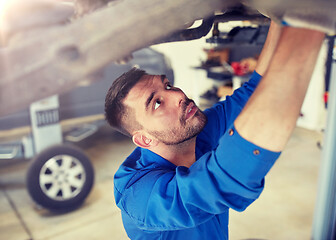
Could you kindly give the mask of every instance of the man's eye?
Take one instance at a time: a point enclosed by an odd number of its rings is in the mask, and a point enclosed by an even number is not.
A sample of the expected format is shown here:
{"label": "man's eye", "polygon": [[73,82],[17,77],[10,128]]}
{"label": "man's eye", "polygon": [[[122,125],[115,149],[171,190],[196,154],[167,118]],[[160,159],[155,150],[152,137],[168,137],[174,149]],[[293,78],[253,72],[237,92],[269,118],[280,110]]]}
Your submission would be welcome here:
{"label": "man's eye", "polygon": [[166,89],[169,90],[172,88],[172,85],[169,83],[166,84]]}
{"label": "man's eye", "polygon": [[160,107],[161,103],[161,101],[160,100],[156,100],[154,107],[154,111],[155,110]]}

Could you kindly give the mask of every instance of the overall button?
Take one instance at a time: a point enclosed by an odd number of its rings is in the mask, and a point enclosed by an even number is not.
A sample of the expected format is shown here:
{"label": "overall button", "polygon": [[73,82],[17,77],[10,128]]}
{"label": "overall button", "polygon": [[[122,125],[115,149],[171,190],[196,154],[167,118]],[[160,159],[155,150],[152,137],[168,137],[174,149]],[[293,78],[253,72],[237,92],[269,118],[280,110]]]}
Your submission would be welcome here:
{"label": "overall button", "polygon": [[261,152],[257,149],[253,151],[254,156],[255,155],[259,155],[260,153]]}
{"label": "overall button", "polygon": [[230,129],[229,132],[229,134],[231,137],[234,133],[233,129]]}

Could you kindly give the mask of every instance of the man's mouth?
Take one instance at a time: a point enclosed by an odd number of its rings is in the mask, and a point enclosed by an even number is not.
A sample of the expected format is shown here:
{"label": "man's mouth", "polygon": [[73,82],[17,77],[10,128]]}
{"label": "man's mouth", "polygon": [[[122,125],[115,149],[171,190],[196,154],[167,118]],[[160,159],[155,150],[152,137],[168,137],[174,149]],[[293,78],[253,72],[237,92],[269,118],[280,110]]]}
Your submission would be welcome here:
{"label": "man's mouth", "polygon": [[185,118],[186,120],[192,117],[196,113],[198,109],[197,108],[193,102],[191,102],[187,107],[186,112],[186,116]]}

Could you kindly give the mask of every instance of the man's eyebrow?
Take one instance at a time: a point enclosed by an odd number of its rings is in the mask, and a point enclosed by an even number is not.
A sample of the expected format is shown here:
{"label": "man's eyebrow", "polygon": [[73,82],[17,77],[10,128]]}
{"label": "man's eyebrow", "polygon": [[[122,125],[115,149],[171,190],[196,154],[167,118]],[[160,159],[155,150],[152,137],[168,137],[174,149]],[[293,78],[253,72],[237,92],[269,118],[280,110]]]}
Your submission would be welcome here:
{"label": "man's eyebrow", "polygon": [[155,94],[155,92],[152,92],[148,98],[147,99],[145,104],[146,112],[148,109],[149,105],[153,98]]}

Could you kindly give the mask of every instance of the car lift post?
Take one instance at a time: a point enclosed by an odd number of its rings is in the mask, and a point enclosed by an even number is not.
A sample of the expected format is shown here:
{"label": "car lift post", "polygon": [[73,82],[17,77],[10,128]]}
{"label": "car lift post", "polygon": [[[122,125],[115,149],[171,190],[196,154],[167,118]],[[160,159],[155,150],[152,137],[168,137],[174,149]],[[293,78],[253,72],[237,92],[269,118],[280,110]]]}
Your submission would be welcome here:
{"label": "car lift post", "polygon": [[52,96],[33,103],[30,106],[30,110],[31,124],[33,136],[34,150],[34,154],[38,154],[43,150],[49,147],[63,142],[61,126],[59,120],[59,104],[58,95],[54,95]]}
{"label": "car lift post", "polygon": [[[322,161],[319,174],[319,181],[317,198],[312,229],[312,239],[316,240],[325,239],[336,239],[336,52],[333,53],[335,38],[330,38],[329,51],[331,59],[330,65],[327,67],[331,67],[329,95],[328,106],[328,116],[327,120],[326,133],[324,137],[324,142],[322,156]],[[332,52],[334,56],[332,60]]]}

